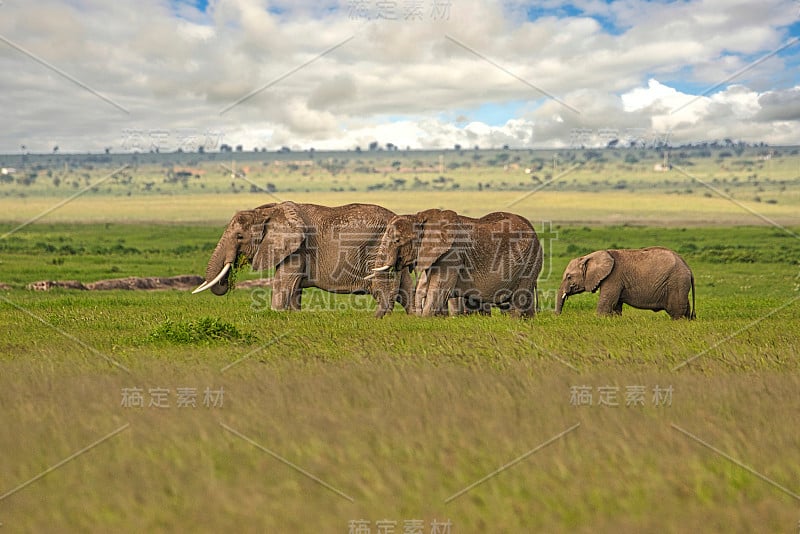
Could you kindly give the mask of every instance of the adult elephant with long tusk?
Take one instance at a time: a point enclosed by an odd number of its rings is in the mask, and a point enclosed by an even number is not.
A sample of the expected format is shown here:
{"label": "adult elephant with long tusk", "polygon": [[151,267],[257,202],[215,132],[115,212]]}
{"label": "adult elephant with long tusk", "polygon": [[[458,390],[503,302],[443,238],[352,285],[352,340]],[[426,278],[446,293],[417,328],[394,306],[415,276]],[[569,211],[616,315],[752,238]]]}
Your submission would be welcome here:
{"label": "adult elephant with long tusk", "polygon": [[336,207],[328,207],[311,204],[298,204],[289,201],[269,204],[236,213],[223,233],[208,263],[204,282],[192,292],[197,293],[208,289],[216,295],[224,295],[229,289],[230,271],[239,257],[243,257],[257,271],[275,268],[272,286],[272,308],[276,310],[300,309],[302,288],[315,287],[334,293],[367,293],[376,295],[378,286],[394,285],[398,300],[410,314],[413,303],[413,287],[409,273],[366,279],[375,260],[379,243],[388,222],[396,214],[380,206],[368,204],[352,204]]}
{"label": "adult elephant with long tusk", "polygon": [[[543,260],[543,251],[537,235],[529,221],[519,215],[503,212],[495,212],[478,219],[462,216],[450,210],[430,209],[411,215],[396,216],[390,221],[382,238],[373,271],[380,273],[413,270],[417,273],[414,308],[417,313],[428,316],[446,313],[450,298],[461,298],[467,310],[486,313],[489,306],[494,305],[515,315],[528,317],[535,315],[537,299],[537,279],[541,271]],[[391,292],[379,291],[378,308],[390,307],[395,297]]]}

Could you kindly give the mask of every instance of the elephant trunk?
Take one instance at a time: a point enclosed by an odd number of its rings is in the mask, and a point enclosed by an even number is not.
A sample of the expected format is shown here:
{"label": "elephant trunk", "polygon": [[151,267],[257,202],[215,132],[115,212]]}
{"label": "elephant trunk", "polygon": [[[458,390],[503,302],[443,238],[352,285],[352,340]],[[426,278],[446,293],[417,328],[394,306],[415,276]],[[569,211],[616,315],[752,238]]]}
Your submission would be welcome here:
{"label": "elephant trunk", "polygon": [[372,273],[366,277],[372,279],[373,294],[377,301],[377,309],[375,315],[379,319],[393,309],[394,303],[398,296],[400,288],[401,273],[392,269],[396,266],[397,258],[397,249],[381,243],[378,249],[374,265],[372,269]]}
{"label": "elephant trunk", "polygon": [[567,290],[562,283],[562,285],[558,291],[556,296],[555,311],[555,315],[560,315],[562,311],[563,305],[566,300],[568,296]]}
{"label": "elephant trunk", "polygon": [[381,272],[389,270],[396,265],[398,248],[387,244],[385,240],[380,243],[376,253],[375,261],[373,267],[373,272]]}
{"label": "elephant trunk", "polygon": [[229,254],[228,251],[232,249],[227,244],[226,236],[223,236],[218,243],[208,263],[205,276],[205,282],[194,291],[194,293],[200,292],[206,289],[210,289],[213,294],[220,296],[226,294],[229,289],[228,276],[235,260],[235,250]]}
{"label": "elephant trunk", "polygon": [[380,318],[393,309],[395,301],[399,292],[399,282],[394,279],[400,279],[396,273],[383,273],[377,276],[373,284],[377,307],[375,317]]}

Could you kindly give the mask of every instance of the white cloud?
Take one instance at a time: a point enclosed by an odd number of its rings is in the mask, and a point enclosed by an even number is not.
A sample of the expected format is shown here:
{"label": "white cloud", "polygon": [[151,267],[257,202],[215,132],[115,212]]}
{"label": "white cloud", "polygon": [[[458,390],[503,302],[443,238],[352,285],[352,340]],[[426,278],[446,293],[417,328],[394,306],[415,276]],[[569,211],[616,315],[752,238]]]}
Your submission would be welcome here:
{"label": "white cloud", "polygon": [[[150,0],[135,3],[90,1],[78,4],[42,0],[34,7],[21,1],[0,6],[0,34],[81,82],[76,84],[10,46],[0,42],[0,152],[15,152],[22,143],[33,151],[49,151],[55,143],[64,151],[97,151],[117,145],[123,129],[212,129],[226,131],[225,143],[272,148],[283,146],[348,149],[374,141],[412,147],[491,146],[564,146],[575,129],[635,129],[672,130],[675,139],[690,141],[720,136],[756,141],[797,143],[800,116],[793,59],[799,52],[793,48],[750,69],[748,63],[787,42],[786,26],[797,14],[793,0],[652,2],[579,0],[582,16],[566,16],[560,2],[544,0],[533,7],[552,10],[537,20],[526,20],[527,3],[509,2],[502,8],[487,0],[452,1],[448,18],[433,21],[427,3],[421,20],[382,21],[353,20],[348,1],[216,0],[205,14],[187,3]],[[526,112],[496,127],[478,122],[449,121],[442,117],[470,116],[472,110],[527,100]],[[741,75],[703,96],[684,87],[711,87],[740,71]],[[131,112],[123,112],[92,94],[88,86]],[[230,105],[259,88],[264,90],[221,114]],[[581,113],[574,112],[540,92],[547,92]]]}

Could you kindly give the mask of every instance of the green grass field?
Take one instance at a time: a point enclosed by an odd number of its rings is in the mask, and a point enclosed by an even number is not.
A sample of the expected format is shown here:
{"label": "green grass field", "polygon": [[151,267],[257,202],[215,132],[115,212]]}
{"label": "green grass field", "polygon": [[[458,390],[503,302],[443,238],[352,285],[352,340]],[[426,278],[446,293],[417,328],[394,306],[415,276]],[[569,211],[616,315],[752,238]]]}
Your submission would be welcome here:
{"label": "green grass field", "polygon": [[[178,291],[144,292],[27,291],[24,286],[32,281],[200,274],[231,213],[271,200],[268,195],[241,193],[132,194],[98,193],[80,197],[18,229],[64,197],[41,194],[0,198],[1,223],[0,280],[12,287],[0,293],[0,414],[0,524],[10,532],[208,531],[351,532],[360,525],[378,533],[382,521],[394,522],[394,531],[422,524],[426,533],[449,520],[451,532],[648,532],[723,531],[796,532],[800,517],[800,352],[800,244],[796,186],[790,184],[775,204],[639,188],[580,191],[541,190],[508,208],[530,218],[545,240],[546,259],[541,284],[543,310],[534,320],[520,321],[501,315],[426,319],[406,316],[399,308],[382,320],[373,319],[371,298],[310,291],[299,314],[269,311],[266,290],[237,290],[224,297]],[[697,321],[672,321],[664,314],[625,308],[622,318],[596,317],[596,294],[573,296],[559,318],[551,312],[553,295],[568,259],[601,248],[655,245],[668,246],[683,254],[697,278]],[[295,193],[291,199],[329,204],[371,200],[401,212],[439,205],[476,215],[510,204],[526,191],[482,191],[466,186],[460,191],[372,191]],[[774,227],[753,213],[791,225]],[[144,406],[130,405],[138,390]]]}

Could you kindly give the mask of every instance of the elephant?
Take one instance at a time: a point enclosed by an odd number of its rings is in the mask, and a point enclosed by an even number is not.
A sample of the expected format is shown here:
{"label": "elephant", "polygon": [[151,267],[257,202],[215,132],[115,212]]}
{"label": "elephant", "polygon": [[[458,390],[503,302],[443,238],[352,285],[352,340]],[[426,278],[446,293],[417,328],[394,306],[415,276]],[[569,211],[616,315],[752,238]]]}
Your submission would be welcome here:
{"label": "elephant", "polygon": [[[567,297],[587,291],[600,291],[597,313],[601,315],[621,315],[623,303],[636,308],[658,311],[666,311],[672,319],[695,319],[695,286],[693,273],[682,257],[672,250],[662,247],[650,247],[639,249],[600,250],[571,260],[565,270],[556,298],[555,314],[560,314]],[[688,296],[691,289],[692,301],[690,306]]]}
{"label": "elephant", "polygon": [[407,313],[412,313],[413,299],[413,283],[409,273],[383,280],[364,280],[375,260],[381,237],[394,213],[380,206],[369,204],[354,204],[332,207],[286,202],[265,204],[254,209],[239,211],[234,215],[224,231],[208,263],[204,282],[192,292],[197,293],[209,289],[216,295],[223,295],[228,292],[230,270],[241,256],[257,271],[274,268],[271,307],[275,310],[299,310],[301,306],[302,288],[315,287],[334,293],[369,293],[377,297],[377,285],[387,286],[393,284],[392,291]]}
{"label": "elephant", "polygon": [[[479,219],[462,216],[451,210],[430,209],[411,215],[399,215],[390,220],[380,242],[376,259],[375,273],[415,271],[417,280],[414,292],[416,314],[424,316],[446,314],[452,298],[461,298],[467,312],[489,313],[491,304],[516,316],[531,317],[535,315],[537,304],[537,280],[543,265],[543,251],[537,235],[529,221],[518,215],[505,212],[491,213]],[[381,308],[389,308],[395,297],[390,291],[379,291],[378,303]]]}

